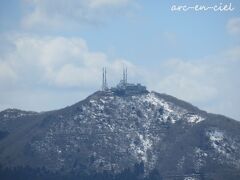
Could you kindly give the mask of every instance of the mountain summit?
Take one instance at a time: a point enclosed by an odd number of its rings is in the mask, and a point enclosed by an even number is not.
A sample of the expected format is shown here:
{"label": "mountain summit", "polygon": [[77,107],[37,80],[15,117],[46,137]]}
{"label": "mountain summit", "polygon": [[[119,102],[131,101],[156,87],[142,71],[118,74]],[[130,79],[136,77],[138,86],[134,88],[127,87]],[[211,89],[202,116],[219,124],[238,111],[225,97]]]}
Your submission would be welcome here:
{"label": "mountain summit", "polygon": [[141,179],[151,177],[155,172],[157,179],[182,179],[187,178],[204,179],[238,179],[240,175],[240,123],[234,120],[220,115],[210,114],[195,107],[188,103],[165,94],[147,91],[145,87],[139,84],[135,85],[122,82],[117,87],[109,89],[104,87],[103,91],[98,91],[78,103],[59,110],[39,113],[10,109],[0,112],[0,160],[3,170],[19,167],[28,167],[35,169],[44,167],[46,171],[64,174],[79,172],[88,174],[105,172],[114,175],[120,174],[127,171],[129,173],[139,168],[142,172],[136,177]]}

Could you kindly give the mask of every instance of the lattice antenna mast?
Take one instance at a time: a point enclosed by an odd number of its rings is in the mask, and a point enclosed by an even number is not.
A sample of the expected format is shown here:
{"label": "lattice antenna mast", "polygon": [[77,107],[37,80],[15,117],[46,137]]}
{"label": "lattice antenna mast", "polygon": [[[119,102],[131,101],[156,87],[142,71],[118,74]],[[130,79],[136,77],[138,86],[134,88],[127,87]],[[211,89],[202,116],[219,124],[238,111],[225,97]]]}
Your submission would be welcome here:
{"label": "lattice antenna mast", "polygon": [[106,68],[105,67],[101,70],[103,71],[102,74],[102,91],[104,91],[108,89],[107,84],[106,72]]}
{"label": "lattice antenna mast", "polygon": [[108,88],[107,81],[107,75],[106,66],[104,72],[105,70],[105,80],[104,78],[105,84],[105,90],[109,89]]}
{"label": "lattice antenna mast", "polygon": [[126,85],[127,83],[127,68],[123,67],[123,84]]}
{"label": "lattice antenna mast", "polygon": [[104,81],[105,77],[104,67],[102,70],[102,91],[104,91],[104,90],[105,79]]}
{"label": "lattice antenna mast", "polygon": [[127,71],[127,67],[125,70],[125,83],[127,83],[127,78],[128,76]]}
{"label": "lattice antenna mast", "polygon": [[122,81],[124,85],[125,83],[125,75],[124,66],[123,69],[123,78]]}

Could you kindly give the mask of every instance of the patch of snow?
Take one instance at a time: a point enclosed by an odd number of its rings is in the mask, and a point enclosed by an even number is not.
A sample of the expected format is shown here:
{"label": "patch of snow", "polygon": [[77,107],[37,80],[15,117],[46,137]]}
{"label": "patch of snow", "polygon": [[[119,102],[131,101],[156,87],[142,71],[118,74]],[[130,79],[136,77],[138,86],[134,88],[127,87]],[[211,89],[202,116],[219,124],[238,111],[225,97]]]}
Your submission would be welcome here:
{"label": "patch of snow", "polygon": [[171,109],[168,103],[163,100],[161,100],[157,97],[156,97],[154,93],[150,93],[146,95],[145,100],[145,101],[150,103],[151,104],[155,105],[156,106],[161,106],[165,108],[163,109],[169,112],[173,112],[173,109]]}
{"label": "patch of snow", "polygon": [[144,139],[143,135],[139,134],[138,135],[140,141],[139,145],[136,145],[133,141],[130,145],[130,147],[134,153],[136,158],[139,159],[140,157],[140,161],[142,161],[146,163],[147,161],[148,163],[147,151],[152,149],[152,145],[153,145],[151,140],[150,139],[146,137]]}
{"label": "patch of snow", "polygon": [[194,155],[194,168],[196,172],[200,172],[200,169],[205,165],[207,156],[208,156],[208,154],[199,148],[195,148]]}
{"label": "patch of snow", "polygon": [[224,132],[217,129],[213,129],[215,130],[212,130],[208,132],[207,133],[208,136],[211,143],[211,146],[218,152],[226,156],[227,156],[226,147],[227,145],[225,140],[224,142]]}
{"label": "patch of snow", "polygon": [[100,101],[104,104],[107,102],[103,99],[100,99]]}
{"label": "patch of snow", "polygon": [[188,115],[187,120],[189,123],[198,123],[206,119],[198,115],[194,114],[191,115]]}
{"label": "patch of snow", "polygon": [[184,180],[198,180],[194,177],[184,177]]}
{"label": "patch of snow", "polygon": [[224,132],[217,129],[213,129],[215,130],[210,130],[207,132],[207,136],[208,136],[211,143],[211,146],[216,150],[214,151],[218,152],[220,156],[216,158],[220,161],[224,161],[226,164],[226,162],[239,168],[240,168],[240,165],[239,152],[236,150],[239,149],[239,143],[237,143],[237,141],[226,134]]}
{"label": "patch of snow", "polygon": [[181,159],[178,160],[177,167],[178,170],[181,171],[183,167],[185,160],[185,156],[182,156]]}
{"label": "patch of snow", "polygon": [[218,142],[222,141],[224,136],[223,132],[218,130],[213,130],[215,131],[208,132],[209,137],[212,142]]}

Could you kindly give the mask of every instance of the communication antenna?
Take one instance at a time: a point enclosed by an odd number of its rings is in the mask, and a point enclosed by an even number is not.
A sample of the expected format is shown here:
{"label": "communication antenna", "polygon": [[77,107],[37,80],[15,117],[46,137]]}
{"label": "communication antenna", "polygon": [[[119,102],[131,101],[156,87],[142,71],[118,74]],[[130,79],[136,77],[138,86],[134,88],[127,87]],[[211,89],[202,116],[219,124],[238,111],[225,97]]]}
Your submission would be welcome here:
{"label": "communication antenna", "polygon": [[107,81],[107,77],[106,79],[107,74],[106,67],[105,68],[105,87],[106,91],[108,88]]}
{"label": "communication antenna", "polygon": [[124,85],[125,83],[125,76],[124,65],[123,68],[123,78],[122,81]]}
{"label": "communication antenna", "polygon": [[106,76],[107,72],[106,74],[106,69],[104,66],[102,70],[103,71],[102,74],[102,91],[106,91],[108,89],[107,84],[107,80]]}
{"label": "communication antenna", "polygon": [[128,77],[127,72],[127,68],[126,66],[125,73],[125,83],[127,83],[127,75]]}
{"label": "communication antenna", "polygon": [[123,66],[123,80],[122,80],[124,85],[128,84],[127,83],[127,68]]}

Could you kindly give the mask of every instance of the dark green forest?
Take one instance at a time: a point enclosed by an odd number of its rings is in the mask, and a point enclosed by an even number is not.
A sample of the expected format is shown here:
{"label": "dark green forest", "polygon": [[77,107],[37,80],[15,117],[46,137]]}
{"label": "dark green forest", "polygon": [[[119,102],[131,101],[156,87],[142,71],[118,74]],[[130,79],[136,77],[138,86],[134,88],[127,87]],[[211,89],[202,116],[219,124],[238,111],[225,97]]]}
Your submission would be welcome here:
{"label": "dark green forest", "polygon": [[144,177],[144,165],[145,164],[141,163],[139,164],[135,164],[134,168],[132,169],[126,169],[120,173],[116,174],[109,172],[105,171],[101,173],[95,173],[77,172],[61,173],[61,171],[53,172],[46,170],[48,169],[42,168],[32,168],[28,166],[24,167],[4,168],[0,165],[0,179],[3,180],[141,180],[161,180],[162,178],[160,174],[157,170],[153,170],[147,177]]}

